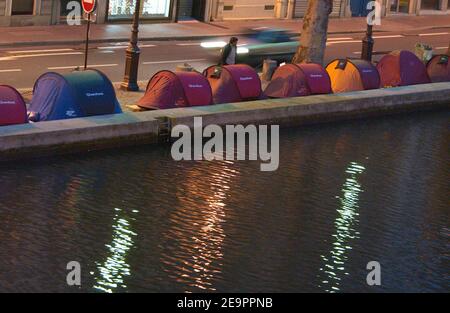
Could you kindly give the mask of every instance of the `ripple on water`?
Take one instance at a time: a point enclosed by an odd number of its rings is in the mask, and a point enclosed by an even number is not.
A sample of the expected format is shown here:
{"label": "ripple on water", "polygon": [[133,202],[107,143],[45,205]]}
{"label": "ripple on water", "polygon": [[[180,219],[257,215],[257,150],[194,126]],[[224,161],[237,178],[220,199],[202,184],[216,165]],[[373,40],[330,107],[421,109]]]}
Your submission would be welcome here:
{"label": "ripple on water", "polygon": [[[281,133],[279,170],[275,172],[260,172],[258,162],[237,161],[193,162],[173,162],[168,147],[142,147],[10,163],[0,165],[0,237],[2,241],[0,248],[0,291],[75,291],[65,284],[66,264],[74,259],[83,265],[82,291],[103,292],[146,291],[204,291],[275,292],[324,291],[448,291],[449,231],[448,193],[449,155],[448,111],[436,113],[332,124],[285,130]],[[374,259],[382,265],[382,287],[366,286],[366,264]]]}

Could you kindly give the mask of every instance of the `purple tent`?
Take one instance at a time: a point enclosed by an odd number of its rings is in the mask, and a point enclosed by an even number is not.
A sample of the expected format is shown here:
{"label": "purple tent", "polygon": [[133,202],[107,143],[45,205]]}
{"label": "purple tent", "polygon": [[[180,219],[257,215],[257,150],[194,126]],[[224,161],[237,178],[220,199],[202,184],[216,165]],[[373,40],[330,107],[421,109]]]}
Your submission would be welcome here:
{"label": "purple tent", "polygon": [[429,83],[430,79],[428,76],[425,65],[422,62],[414,53],[404,50],[394,51],[382,57],[380,61],[377,65],[377,68],[380,75],[381,83],[381,87],[393,87]]}
{"label": "purple tent", "polygon": [[10,86],[4,85],[0,85],[0,126],[19,124],[27,123],[27,114],[25,101],[21,95],[17,90]]}
{"label": "purple tent", "polygon": [[258,74],[254,69],[247,65],[243,64],[239,64],[237,65],[227,65],[220,68],[222,70],[218,76],[216,71],[219,67],[213,66],[206,69],[203,74],[206,76],[212,89],[214,104],[229,103],[260,99],[264,97],[262,92],[260,79]]}
{"label": "purple tent", "polygon": [[329,75],[321,65],[312,63],[303,63],[301,64],[287,64],[278,68],[275,72],[270,83],[266,88],[265,93],[268,97],[275,98],[293,97],[302,96],[324,94],[332,93]]}

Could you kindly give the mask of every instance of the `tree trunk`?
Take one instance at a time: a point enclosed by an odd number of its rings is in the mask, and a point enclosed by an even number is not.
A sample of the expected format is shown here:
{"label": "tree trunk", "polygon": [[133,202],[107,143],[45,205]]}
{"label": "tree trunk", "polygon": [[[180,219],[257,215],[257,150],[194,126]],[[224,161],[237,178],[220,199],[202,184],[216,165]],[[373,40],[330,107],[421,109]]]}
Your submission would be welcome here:
{"label": "tree trunk", "polygon": [[309,0],[307,10],[303,20],[303,27],[300,39],[300,45],[291,63],[314,63],[323,64],[327,37],[328,23],[329,16],[332,11],[333,4],[333,0]]}

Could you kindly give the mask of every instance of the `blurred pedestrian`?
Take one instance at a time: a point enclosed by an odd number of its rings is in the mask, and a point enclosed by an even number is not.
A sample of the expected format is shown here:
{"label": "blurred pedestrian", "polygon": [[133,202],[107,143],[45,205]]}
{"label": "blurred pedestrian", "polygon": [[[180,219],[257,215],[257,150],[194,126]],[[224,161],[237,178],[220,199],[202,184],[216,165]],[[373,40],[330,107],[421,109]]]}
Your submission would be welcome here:
{"label": "blurred pedestrian", "polygon": [[231,37],[229,43],[223,47],[222,52],[220,65],[231,65],[236,64],[237,54],[237,48],[238,38],[236,37]]}

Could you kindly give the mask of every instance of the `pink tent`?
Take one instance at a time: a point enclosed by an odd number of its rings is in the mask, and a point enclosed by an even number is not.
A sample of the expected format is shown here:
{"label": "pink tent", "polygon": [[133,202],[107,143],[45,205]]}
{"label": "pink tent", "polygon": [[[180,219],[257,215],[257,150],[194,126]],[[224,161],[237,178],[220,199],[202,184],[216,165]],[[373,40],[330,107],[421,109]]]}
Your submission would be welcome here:
{"label": "pink tent", "polygon": [[27,123],[27,113],[25,101],[21,95],[17,90],[12,87],[5,85],[0,85],[0,126],[19,124]]}
{"label": "pink tent", "polygon": [[321,65],[312,63],[304,64],[287,64],[278,68],[275,72],[270,83],[265,90],[265,95],[272,98],[280,98],[324,94],[332,93],[329,75]]}
{"label": "pink tent", "polygon": [[427,67],[427,71],[430,78],[432,82],[450,82],[450,65],[449,56],[447,55],[436,55],[428,62]]}
{"label": "pink tent", "polygon": [[138,102],[138,106],[148,109],[167,109],[180,107],[201,106],[212,104],[212,95],[211,88],[208,81],[204,76],[197,72],[173,72],[165,70],[157,73],[151,78],[147,86],[146,93]]}
{"label": "pink tent", "polygon": [[239,102],[244,101],[262,99],[263,95],[261,87],[261,82],[259,76],[255,70],[249,66],[244,64],[239,64],[237,65],[228,65],[221,67],[220,74],[217,74],[217,66],[212,66],[206,69],[203,74],[206,76],[212,89],[214,104]]}
{"label": "pink tent", "polygon": [[382,57],[380,61],[377,65],[377,67],[381,80],[381,87],[393,87],[429,83],[430,81],[425,66],[419,58],[412,52],[404,50],[394,51]]}

